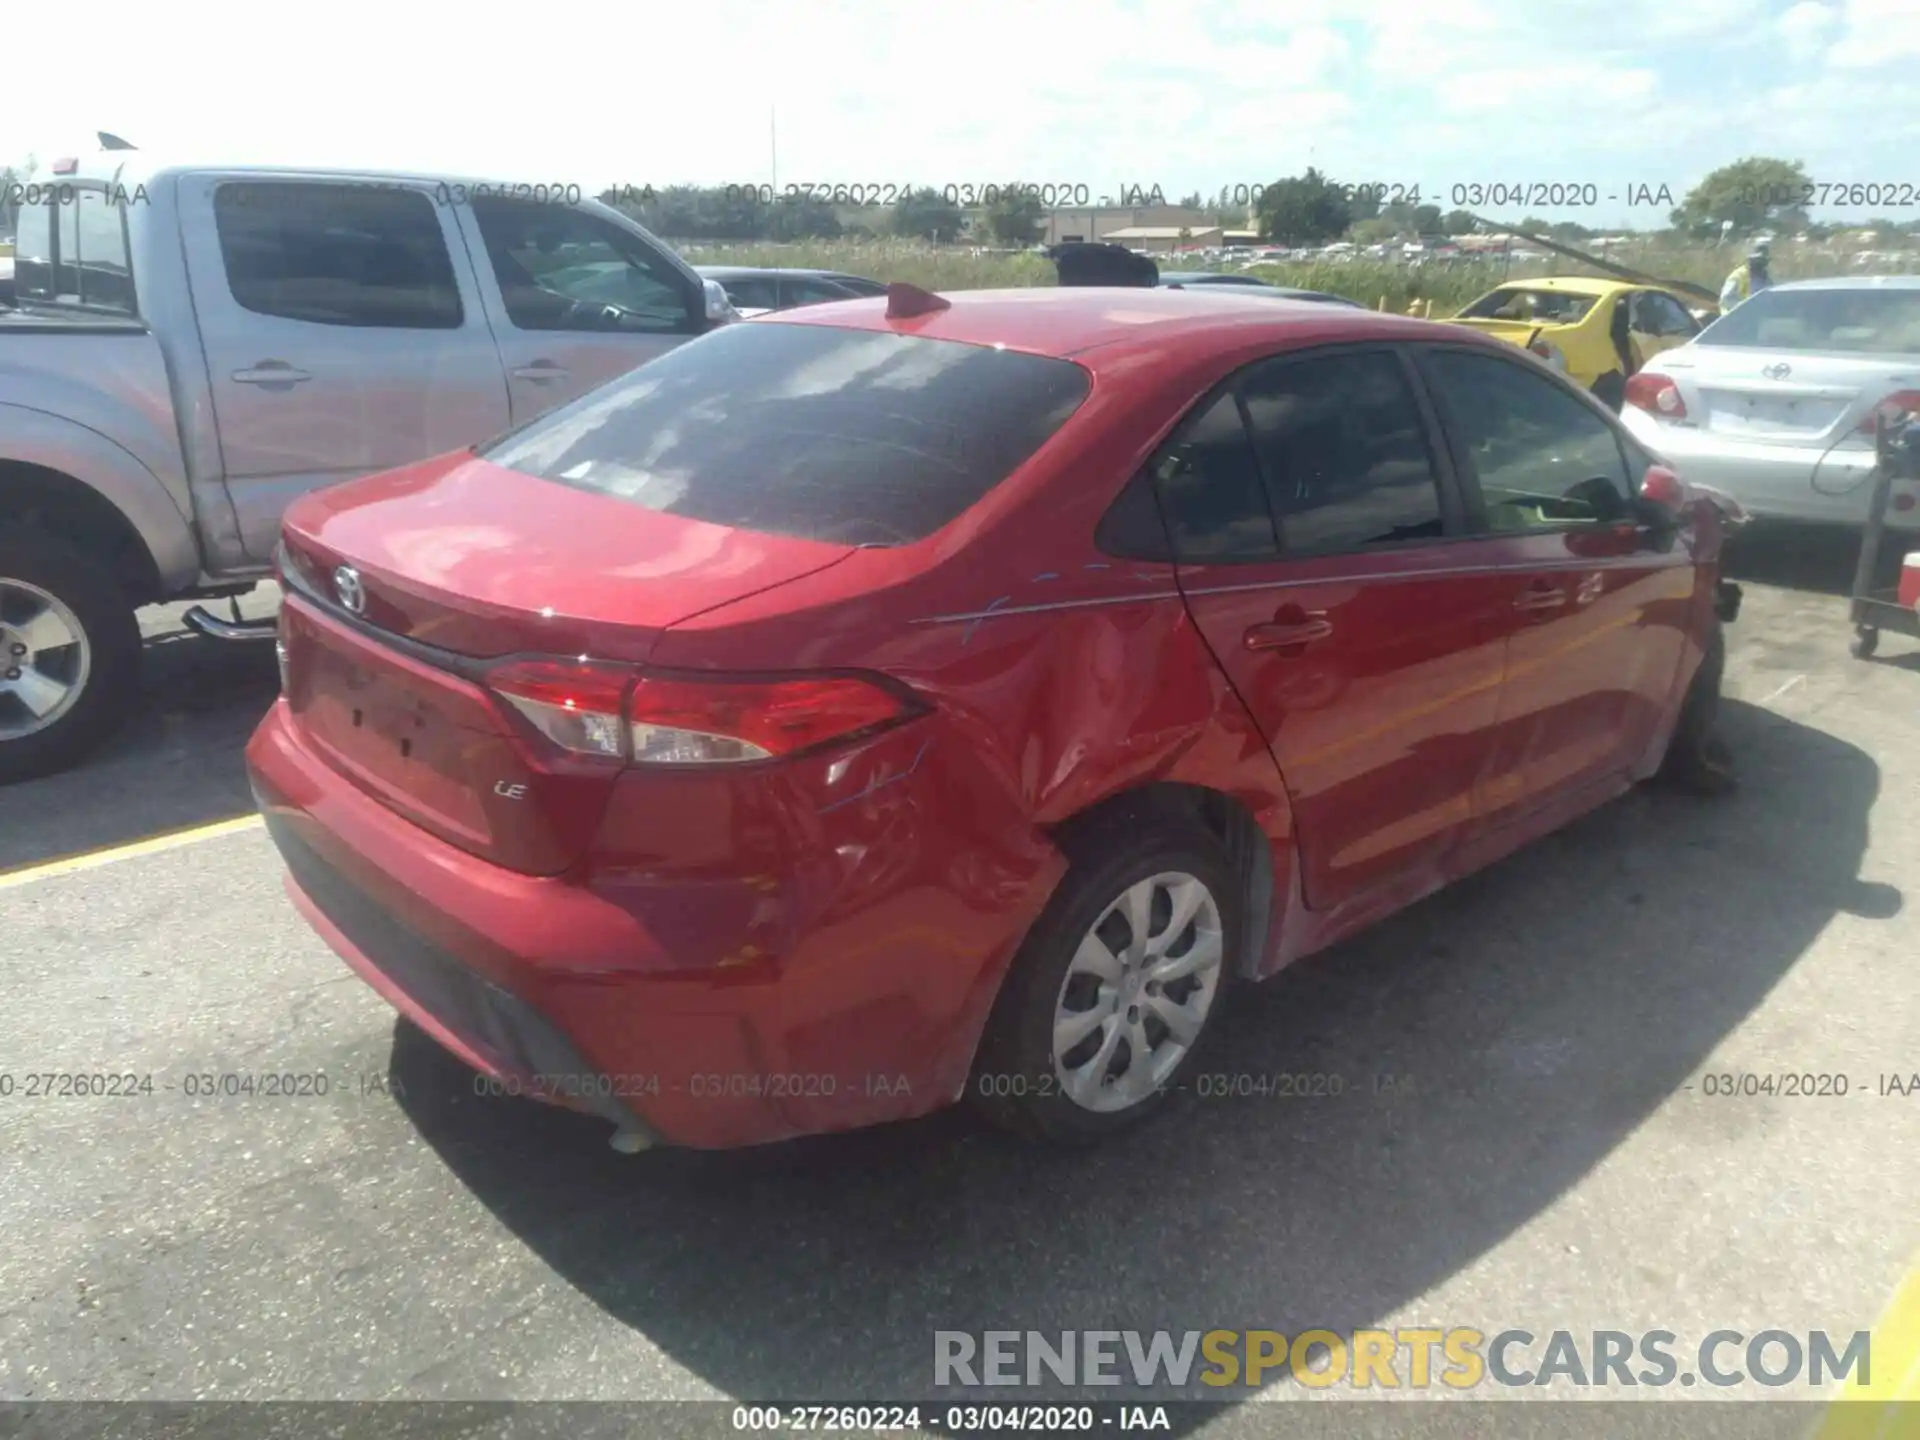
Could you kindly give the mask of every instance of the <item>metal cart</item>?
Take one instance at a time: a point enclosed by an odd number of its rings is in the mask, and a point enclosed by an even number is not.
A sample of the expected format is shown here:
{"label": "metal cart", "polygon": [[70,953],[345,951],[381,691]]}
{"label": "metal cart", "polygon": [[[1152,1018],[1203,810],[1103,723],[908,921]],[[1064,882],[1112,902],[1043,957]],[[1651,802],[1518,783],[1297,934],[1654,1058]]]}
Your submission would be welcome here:
{"label": "metal cart", "polygon": [[1876,417],[1875,434],[1876,465],[1872,477],[1872,489],[1851,596],[1851,618],[1854,633],[1848,649],[1854,657],[1864,659],[1875,654],[1882,629],[1920,638],[1920,609],[1900,602],[1897,590],[1874,586],[1894,480],[1920,478],[1920,421],[1909,419],[1899,424],[1889,424],[1884,417]]}

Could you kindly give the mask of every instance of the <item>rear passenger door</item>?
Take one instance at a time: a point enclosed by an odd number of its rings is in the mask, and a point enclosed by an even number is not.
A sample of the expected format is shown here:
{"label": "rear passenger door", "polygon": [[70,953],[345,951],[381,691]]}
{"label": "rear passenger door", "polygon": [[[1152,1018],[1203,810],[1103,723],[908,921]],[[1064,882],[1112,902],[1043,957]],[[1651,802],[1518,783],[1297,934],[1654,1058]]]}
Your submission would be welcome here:
{"label": "rear passenger door", "polygon": [[500,352],[506,367],[513,423],[521,424],[663,353],[706,329],[705,298],[699,279],[614,220],[575,206],[481,195],[454,209],[470,230],[473,253],[485,256],[482,284],[496,317]]}
{"label": "rear passenger door", "polygon": [[224,473],[246,552],[255,561],[269,560],[286,504],[313,488],[487,440],[507,427],[508,409],[501,366],[472,269],[448,212],[422,187],[201,174],[182,181],[183,235],[194,307],[207,362]]}
{"label": "rear passenger door", "polygon": [[1437,869],[1472,820],[1496,711],[1507,615],[1497,580],[1458,565],[1455,546],[1467,532],[1466,518],[1404,356],[1390,347],[1332,349],[1264,361],[1248,368],[1201,406],[1151,464],[1187,604],[1213,653],[1265,734],[1291,796],[1306,904],[1316,910],[1335,910],[1386,884]]}
{"label": "rear passenger door", "polygon": [[1490,816],[1532,809],[1629,769],[1651,740],[1677,672],[1697,576],[1688,550],[1642,525],[1630,505],[1646,462],[1630,463],[1627,442],[1611,422],[1563,384],[1518,361],[1475,348],[1423,346],[1419,362],[1448,433],[1473,527],[1488,538],[1485,555],[1503,579],[1509,635],[1495,755],[1485,808]]}

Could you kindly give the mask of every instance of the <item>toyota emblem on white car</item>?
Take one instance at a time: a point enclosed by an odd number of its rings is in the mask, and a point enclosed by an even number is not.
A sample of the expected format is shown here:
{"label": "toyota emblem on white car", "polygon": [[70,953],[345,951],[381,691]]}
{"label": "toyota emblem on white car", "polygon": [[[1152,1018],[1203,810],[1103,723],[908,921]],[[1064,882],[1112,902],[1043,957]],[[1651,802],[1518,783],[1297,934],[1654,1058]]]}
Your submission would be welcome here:
{"label": "toyota emblem on white car", "polygon": [[1791,366],[1785,363],[1774,363],[1763,368],[1762,373],[1764,377],[1775,380],[1785,379],[1791,372]]}
{"label": "toyota emblem on white car", "polygon": [[336,595],[342,605],[351,613],[359,615],[364,612],[366,599],[364,585],[358,571],[349,565],[341,565],[334,570],[333,581]]}

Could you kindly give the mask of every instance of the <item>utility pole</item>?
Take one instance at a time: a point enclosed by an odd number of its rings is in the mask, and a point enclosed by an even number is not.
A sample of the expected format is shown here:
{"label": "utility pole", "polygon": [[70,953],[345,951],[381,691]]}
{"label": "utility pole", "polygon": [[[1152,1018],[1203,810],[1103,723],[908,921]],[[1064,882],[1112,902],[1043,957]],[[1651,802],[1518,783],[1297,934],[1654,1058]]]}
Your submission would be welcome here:
{"label": "utility pole", "polygon": [[777,164],[777,119],[775,110],[770,106],[770,162],[771,186],[774,195],[778,197]]}

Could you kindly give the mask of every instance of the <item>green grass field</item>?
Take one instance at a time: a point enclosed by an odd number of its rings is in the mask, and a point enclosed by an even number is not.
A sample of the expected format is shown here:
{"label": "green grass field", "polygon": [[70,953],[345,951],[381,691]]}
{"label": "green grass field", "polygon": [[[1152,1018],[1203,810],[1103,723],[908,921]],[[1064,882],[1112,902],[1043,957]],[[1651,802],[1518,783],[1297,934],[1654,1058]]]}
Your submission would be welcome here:
{"label": "green grass field", "polygon": [[[888,281],[905,281],[936,291],[1054,284],[1053,265],[1040,255],[973,254],[963,247],[938,247],[895,241],[845,241],[768,245],[722,245],[687,242],[676,247],[692,263],[838,269]],[[1431,305],[1434,316],[1450,315],[1504,279],[1557,274],[1600,274],[1589,267],[1556,257],[1547,262],[1507,263],[1499,259],[1416,267],[1365,260],[1265,265],[1253,272],[1277,285],[1320,290],[1403,312],[1414,302]],[[1661,278],[1692,282],[1716,293],[1728,272],[1742,258],[1742,247],[1661,248],[1650,244],[1614,252],[1618,262]],[[1839,274],[1893,273],[1920,269],[1920,251],[1859,267],[1847,254],[1786,245],[1776,250],[1773,268],[1776,281]],[[1162,270],[1216,268],[1213,262],[1159,256]]]}

